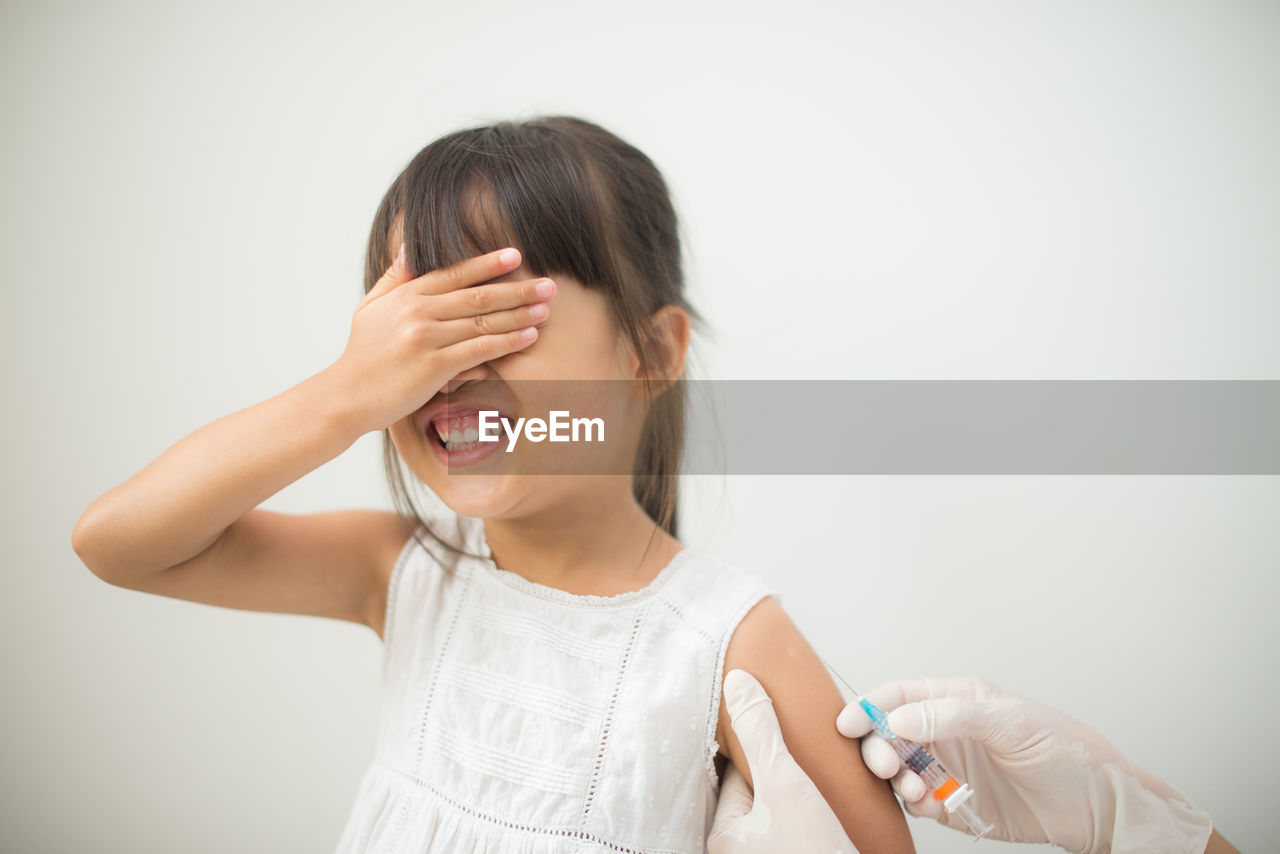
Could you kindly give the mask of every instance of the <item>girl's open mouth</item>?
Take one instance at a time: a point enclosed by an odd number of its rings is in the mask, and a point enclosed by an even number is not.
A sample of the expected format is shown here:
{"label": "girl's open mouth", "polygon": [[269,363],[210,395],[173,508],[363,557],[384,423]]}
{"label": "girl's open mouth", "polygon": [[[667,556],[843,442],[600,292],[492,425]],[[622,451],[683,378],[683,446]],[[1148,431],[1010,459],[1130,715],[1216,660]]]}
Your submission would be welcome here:
{"label": "girl's open mouth", "polygon": [[505,413],[485,417],[489,426],[487,434],[492,440],[480,441],[480,418],[477,409],[466,412],[439,415],[427,424],[426,431],[434,453],[439,461],[447,467],[471,465],[490,456],[505,445],[500,419],[514,420]]}

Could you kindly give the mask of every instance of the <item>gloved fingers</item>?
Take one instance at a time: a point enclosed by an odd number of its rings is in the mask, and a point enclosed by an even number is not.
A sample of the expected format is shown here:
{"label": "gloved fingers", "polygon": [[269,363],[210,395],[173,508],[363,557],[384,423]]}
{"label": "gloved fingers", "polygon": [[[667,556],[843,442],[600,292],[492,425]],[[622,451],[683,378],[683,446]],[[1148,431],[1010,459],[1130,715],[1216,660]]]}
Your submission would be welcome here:
{"label": "gloved fingers", "polygon": [[930,794],[928,787],[919,775],[904,766],[893,779],[892,784],[895,790],[903,800],[909,803],[920,801]]}
{"label": "gloved fingers", "polygon": [[873,730],[871,719],[856,701],[847,705],[839,714],[836,721],[837,730],[847,738],[861,738]]}
{"label": "gloved fingers", "polygon": [[886,713],[905,704],[947,697],[976,700],[989,700],[1003,695],[1003,691],[987,680],[969,677],[958,677],[938,678],[923,677],[909,680],[901,680],[882,684],[865,696]]}
{"label": "gloved fingers", "polygon": [[860,746],[862,757],[865,765],[874,774],[882,779],[889,779],[895,776],[902,768],[902,763],[898,755],[883,738],[874,734],[869,734],[863,737]]}
{"label": "gloved fingers", "polygon": [[732,727],[738,739],[757,787],[761,784],[759,772],[764,769],[765,775],[782,758],[791,758],[785,745],[773,705],[762,685],[746,671],[734,669],[724,677],[723,696]]}
{"label": "gloved fingers", "polygon": [[896,708],[888,714],[890,728],[896,735],[924,744],[929,744],[940,741],[963,740],[988,742],[992,735],[990,701],[945,697],[940,699],[918,701]]}
{"label": "gloved fingers", "polygon": [[750,813],[754,803],[752,789],[740,772],[730,763],[725,773],[721,787],[713,826],[719,827],[737,820]]}

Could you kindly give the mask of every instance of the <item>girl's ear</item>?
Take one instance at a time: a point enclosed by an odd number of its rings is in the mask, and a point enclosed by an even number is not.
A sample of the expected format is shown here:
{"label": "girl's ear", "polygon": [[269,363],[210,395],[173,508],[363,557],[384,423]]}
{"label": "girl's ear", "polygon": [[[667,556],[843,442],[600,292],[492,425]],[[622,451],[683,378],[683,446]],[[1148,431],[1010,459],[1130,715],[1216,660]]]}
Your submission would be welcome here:
{"label": "girl's ear", "polygon": [[[690,335],[690,322],[688,314],[682,307],[668,304],[662,307],[652,315],[650,321],[653,332],[650,380],[656,392],[660,392],[682,375],[686,358]],[[641,381],[644,377],[640,360],[633,356],[632,361],[633,379]]]}

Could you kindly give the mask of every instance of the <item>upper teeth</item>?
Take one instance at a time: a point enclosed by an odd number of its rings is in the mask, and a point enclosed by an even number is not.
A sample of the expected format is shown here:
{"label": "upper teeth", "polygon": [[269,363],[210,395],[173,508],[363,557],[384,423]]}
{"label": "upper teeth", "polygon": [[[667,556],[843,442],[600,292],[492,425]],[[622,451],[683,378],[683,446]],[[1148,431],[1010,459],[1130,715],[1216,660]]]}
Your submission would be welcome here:
{"label": "upper teeth", "polygon": [[454,419],[452,429],[447,429],[441,421],[434,422],[435,429],[443,442],[453,444],[474,442],[478,440],[478,430],[470,425],[471,419],[468,415]]}
{"label": "upper teeth", "polygon": [[464,431],[452,430],[447,436],[441,435],[441,437],[449,443],[456,444],[465,442],[470,443],[478,440],[478,431],[474,428],[469,428]]}

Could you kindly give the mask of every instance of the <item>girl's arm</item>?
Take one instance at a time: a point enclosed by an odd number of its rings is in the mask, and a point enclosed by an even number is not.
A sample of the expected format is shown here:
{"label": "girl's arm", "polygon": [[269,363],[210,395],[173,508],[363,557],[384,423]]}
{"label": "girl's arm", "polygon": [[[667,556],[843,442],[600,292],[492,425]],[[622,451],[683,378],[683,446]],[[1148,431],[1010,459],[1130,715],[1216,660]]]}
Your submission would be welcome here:
{"label": "girl's arm", "polygon": [[492,252],[416,277],[408,271],[403,245],[397,259],[356,308],[346,350],[332,366],[272,398],[212,422],[182,439],[135,475],[92,502],[72,531],[72,548],[97,576],[118,586],[225,607],[333,617],[368,624],[381,635],[388,576],[396,553],[409,535],[395,513],[364,510],[294,516],[255,508],[259,503],[340,454],[367,432],[400,426],[408,433],[421,434],[409,417],[464,370],[528,347],[527,326],[543,322],[526,307],[543,299],[534,280],[481,284],[518,269],[519,252]]}
{"label": "girl's arm", "polygon": [[361,433],[346,415],[347,389],[322,372],[270,399],[205,425],[174,445],[134,476],[96,499],[84,513],[72,533],[72,546],[86,566],[102,579],[119,587],[223,607],[321,616],[368,624],[381,635],[387,574],[408,534],[395,513],[362,509],[296,516],[254,508],[259,502],[346,450]]}
{"label": "girl's arm", "polygon": [[[858,742],[841,736],[834,723],[845,703],[823,664],[775,599],[767,597],[754,607],[740,623],[727,648],[724,673],[739,667],[756,677],[771,698],[787,748],[820,791],[860,854],[902,854],[915,851],[903,813],[888,782],[875,777],[864,765]],[[750,782],[750,770],[732,727],[722,698],[716,735],[723,753],[731,759],[741,774]]]}

